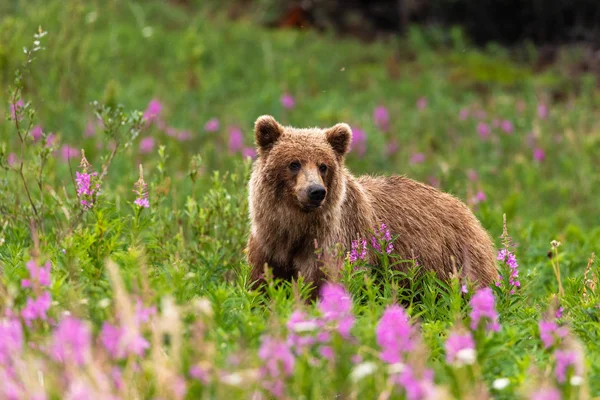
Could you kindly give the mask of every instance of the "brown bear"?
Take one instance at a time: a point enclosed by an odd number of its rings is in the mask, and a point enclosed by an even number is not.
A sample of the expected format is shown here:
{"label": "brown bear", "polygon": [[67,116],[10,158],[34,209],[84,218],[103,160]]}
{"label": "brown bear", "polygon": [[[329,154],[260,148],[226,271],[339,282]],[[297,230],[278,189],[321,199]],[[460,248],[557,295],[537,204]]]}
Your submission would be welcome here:
{"label": "brown bear", "polygon": [[494,246],[490,237],[467,206],[456,198],[429,186],[402,176],[377,177],[369,176],[354,177],[344,166],[344,156],[349,150],[352,134],[350,127],[342,122],[328,129],[310,128],[304,129],[282,126],[272,116],[260,116],[255,123],[255,139],[258,153],[249,184],[249,200],[251,227],[247,251],[248,262],[252,269],[250,278],[256,288],[261,281],[266,263],[271,269],[274,277],[288,280],[301,275],[318,288],[326,278],[315,251],[315,242],[322,250],[341,244],[348,252],[354,240],[371,237],[373,231],[383,223],[388,227],[394,240],[392,252],[403,260],[414,259],[427,270],[433,270],[441,278],[447,279],[457,270],[480,286],[487,286],[498,277]]}

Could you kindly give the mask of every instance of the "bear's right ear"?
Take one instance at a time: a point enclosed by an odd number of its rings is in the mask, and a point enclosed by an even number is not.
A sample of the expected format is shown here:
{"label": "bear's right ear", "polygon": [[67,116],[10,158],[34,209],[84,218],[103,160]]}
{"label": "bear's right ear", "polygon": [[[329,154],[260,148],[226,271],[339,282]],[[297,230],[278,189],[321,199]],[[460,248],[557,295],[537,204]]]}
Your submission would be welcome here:
{"label": "bear's right ear", "polygon": [[258,147],[262,150],[267,150],[271,148],[274,144],[280,137],[283,130],[281,126],[272,116],[268,115],[263,115],[256,120],[255,125],[255,140]]}

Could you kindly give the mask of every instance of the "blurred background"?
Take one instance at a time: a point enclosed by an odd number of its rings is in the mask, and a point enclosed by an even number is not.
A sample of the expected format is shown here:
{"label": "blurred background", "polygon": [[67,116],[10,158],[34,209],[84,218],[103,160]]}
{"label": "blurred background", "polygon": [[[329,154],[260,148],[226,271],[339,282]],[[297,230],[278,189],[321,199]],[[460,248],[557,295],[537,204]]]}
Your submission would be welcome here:
{"label": "blurred background", "polygon": [[[599,224],[600,136],[598,129],[598,79],[600,72],[600,3],[594,1],[350,0],[292,0],[160,1],[4,0],[0,5],[0,98],[8,114],[7,87],[13,82],[15,69],[23,62],[22,48],[30,45],[39,26],[49,33],[25,77],[24,99],[36,108],[35,134],[49,135],[54,157],[50,165],[56,183],[67,183],[83,147],[92,165],[115,144],[102,137],[102,127],[89,104],[95,100],[108,105],[123,104],[126,110],[141,110],[149,123],[114,162],[118,173],[109,177],[118,193],[126,193],[140,162],[150,171],[162,162],[171,167],[169,200],[181,205],[203,185],[187,185],[190,169],[201,176],[234,170],[246,158],[254,157],[252,123],[261,114],[272,114],[283,123],[298,126],[329,126],[344,120],[354,128],[354,141],[347,162],[352,172],[405,174],[450,192],[467,201],[496,237],[500,235],[502,213],[529,235],[543,230],[578,236]],[[1,122],[0,129],[6,162],[14,162],[17,155],[10,148],[15,138],[11,124]],[[158,157],[159,146],[166,146],[165,157]]]}

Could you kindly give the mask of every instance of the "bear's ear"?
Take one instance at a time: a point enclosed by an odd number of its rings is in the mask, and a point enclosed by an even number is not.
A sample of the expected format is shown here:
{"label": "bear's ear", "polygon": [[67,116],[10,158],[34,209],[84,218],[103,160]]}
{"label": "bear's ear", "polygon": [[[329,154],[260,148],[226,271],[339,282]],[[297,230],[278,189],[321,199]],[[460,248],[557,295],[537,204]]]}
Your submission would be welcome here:
{"label": "bear's ear", "polygon": [[352,136],[352,132],[350,126],[344,123],[339,123],[334,126],[326,130],[325,132],[327,140],[334,150],[338,156],[342,156],[346,154],[349,150]]}
{"label": "bear's ear", "polygon": [[271,148],[281,135],[283,130],[281,126],[272,116],[267,115],[263,115],[256,120],[255,125],[255,139],[257,146],[261,149],[266,150]]}

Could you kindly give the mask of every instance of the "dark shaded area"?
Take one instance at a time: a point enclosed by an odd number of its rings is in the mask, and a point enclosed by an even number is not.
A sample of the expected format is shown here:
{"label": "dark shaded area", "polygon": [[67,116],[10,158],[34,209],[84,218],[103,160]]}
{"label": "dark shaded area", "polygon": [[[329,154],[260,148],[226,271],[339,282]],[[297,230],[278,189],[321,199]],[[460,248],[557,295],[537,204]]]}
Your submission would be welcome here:
{"label": "dark shaded area", "polygon": [[443,26],[456,25],[462,26],[473,41],[480,45],[489,42],[495,42],[509,45],[529,40],[537,44],[561,44],[573,42],[584,42],[600,45],[600,1],[594,0],[283,0],[274,3],[275,12],[270,24],[280,26],[310,26],[322,29],[331,28],[339,32],[369,38],[381,33],[401,33],[410,23],[427,24],[438,24]]}

